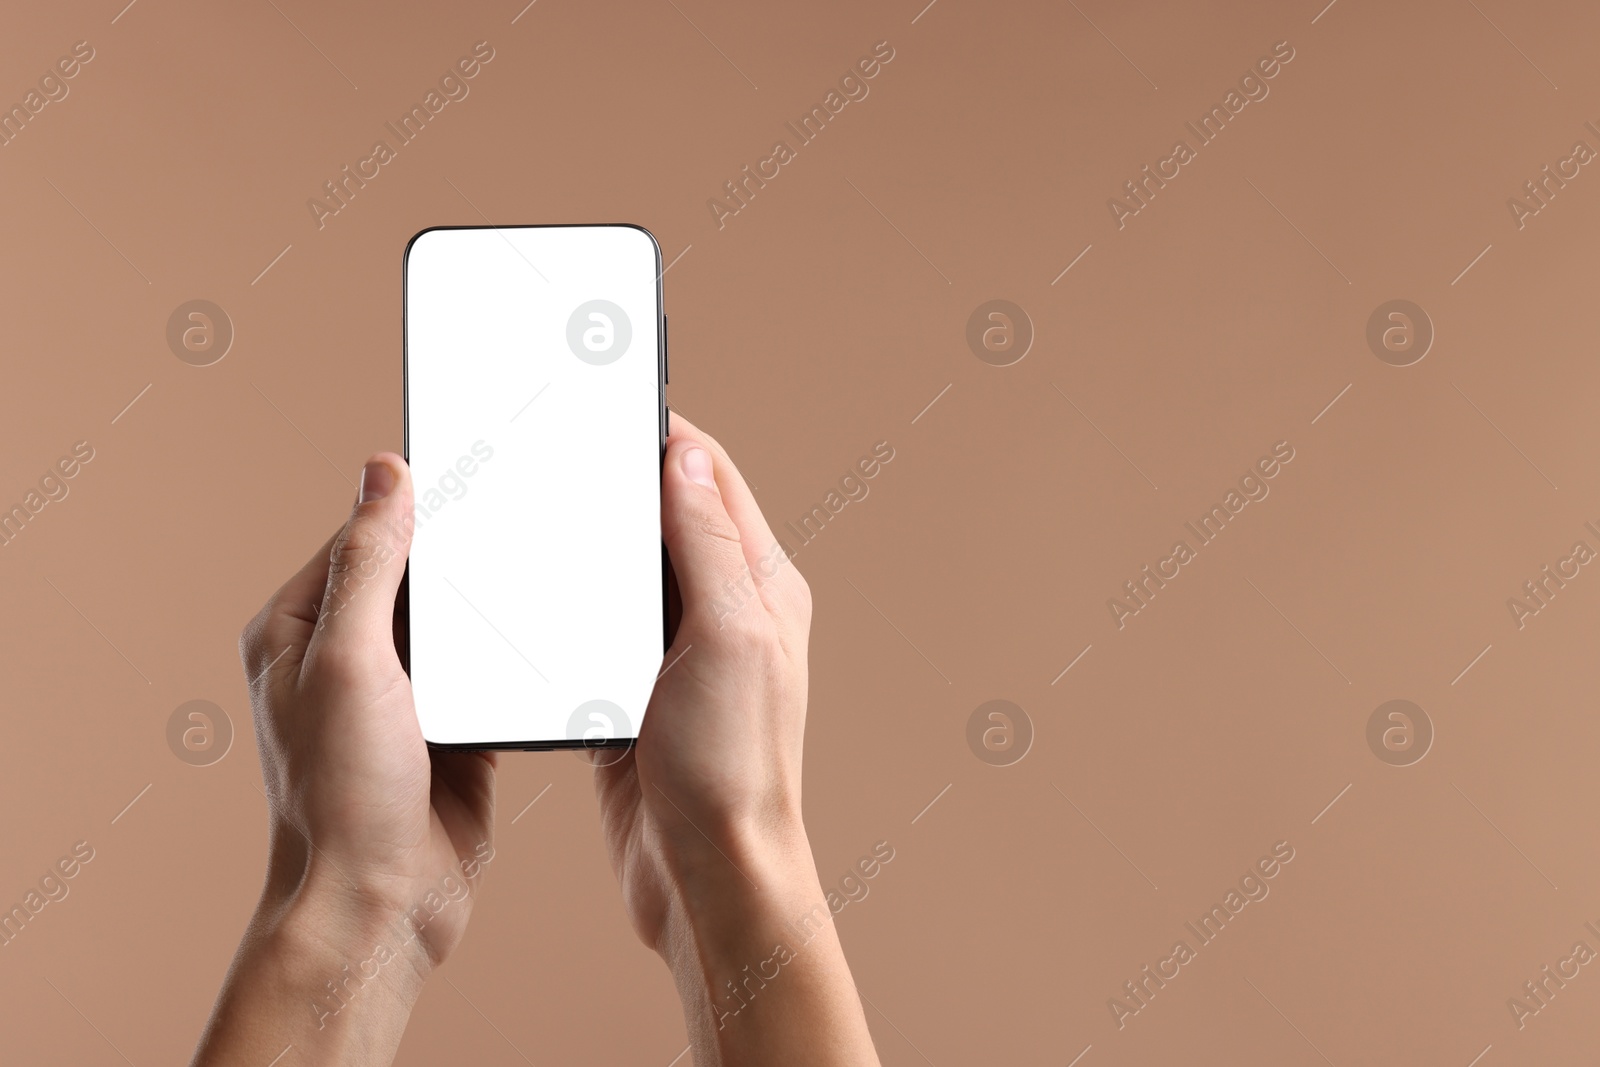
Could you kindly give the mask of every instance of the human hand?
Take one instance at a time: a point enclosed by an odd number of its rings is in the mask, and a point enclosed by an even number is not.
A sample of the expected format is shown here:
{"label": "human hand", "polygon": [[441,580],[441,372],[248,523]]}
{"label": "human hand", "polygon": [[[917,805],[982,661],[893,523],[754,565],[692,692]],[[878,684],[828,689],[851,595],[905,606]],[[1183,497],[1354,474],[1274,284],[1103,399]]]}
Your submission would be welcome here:
{"label": "human hand", "polygon": [[[806,706],[811,593],[772,534],[740,473],[720,445],[674,413],[662,478],[662,530],[676,582],[680,618],[634,747],[621,755],[604,749],[591,752],[607,845],[635,931],[674,970],[699,1063],[877,1064],[870,1036],[819,884],[801,815],[801,767]],[[781,958],[781,977],[750,975],[750,965],[771,965]]]}
{"label": "human hand", "polygon": [[[774,538],[736,467],[717,443],[675,414],[662,477],[662,525],[675,579],[677,630],[648,706],[636,747],[623,753],[605,749],[592,752],[606,833],[637,935],[648,945],[658,948],[677,860],[698,858],[708,844],[741,851],[758,841],[787,856],[808,850],[801,818],[801,763],[807,692],[807,648],[811,609],[809,589]],[[739,865],[731,855],[720,863],[731,875]]]}
{"label": "human hand", "polygon": [[[275,874],[296,885],[309,876],[354,894],[359,901],[398,915],[413,908],[448,875],[491,854],[494,753],[430,753],[419,728],[408,678],[399,661],[391,631],[396,595],[406,564],[414,522],[412,487],[408,467],[400,456],[385,452],[370,459],[362,473],[359,500],[345,525],[264,607],[242,634],[240,645],[251,691],[265,786],[274,821]],[[431,917],[418,933],[426,968],[442,960],[459,941],[471,909],[471,896]]]}
{"label": "human hand", "polygon": [[[345,525],[270,600],[246,628],[239,643],[251,694],[270,822],[268,875],[262,898],[195,1062],[222,1062],[259,1043],[267,1062],[290,1040],[303,1049],[314,1043],[346,1062],[389,1062],[423,978],[459,943],[472,908],[474,877],[492,857],[493,753],[429,753],[418,725],[409,681],[395,650],[391,620],[413,528],[413,492],[408,468],[400,456],[384,452],[367,461],[357,503]],[[283,1014],[312,1033],[292,1039],[269,1003],[275,990],[290,1000]]]}

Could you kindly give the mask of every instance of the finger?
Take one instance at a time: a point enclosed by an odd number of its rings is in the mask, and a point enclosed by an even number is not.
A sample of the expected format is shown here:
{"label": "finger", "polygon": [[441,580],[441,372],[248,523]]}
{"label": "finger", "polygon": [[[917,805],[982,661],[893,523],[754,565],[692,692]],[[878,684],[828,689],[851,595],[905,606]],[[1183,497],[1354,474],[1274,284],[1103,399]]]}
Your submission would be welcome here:
{"label": "finger", "polygon": [[677,439],[699,443],[713,454],[716,478],[727,512],[739,531],[746,562],[758,586],[770,595],[772,609],[786,620],[808,625],[810,616],[810,596],[804,580],[790,563],[788,551],[775,537],[741,473],[726,451],[716,440],[673,411],[670,440]]}
{"label": "finger", "polygon": [[700,429],[676,412],[671,412],[669,443],[675,439],[695,441],[713,454],[716,479],[729,515],[740,530],[747,549],[756,549],[756,558],[746,560],[753,567],[764,550],[776,540],[744,479],[725,449],[711,435]]}
{"label": "finger", "polygon": [[[716,475],[716,461],[711,452],[697,440],[687,438],[670,440],[662,474],[662,532],[682,599],[682,616],[676,641],[703,639],[721,628],[728,618],[741,615],[754,624],[754,613],[766,616],[745,558],[740,531],[728,513]],[[740,611],[754,601],[755,612]]]}
{"label": "finger", "polygon": [[667,628],[667,641],[669,645],[675,641],[677,631],[682,622],[682,597],[676,575],[671,566],[669,558],[669,565],[666,569],[666,588],[665,593]]}
{"label": "finger", "polygon": [[[271,671],[286,667],[298,668],[314,628],[327,578],[330,554],[338,533],[328,539],[317,553],[273,595],[246,627],[240,639],[240,654],[248,683],[253,686]],[[290,649],[298,649],[299,655],[290,654]]]}
{"label": "finger", "polygon": [[393,453],[381,453],[371,458],[363,469],[357,503],[342,530],[335,536],[329,553],[327,577],[307,658],[311,665],[324,655],[359,664],[374,664],[374,657],[394,659],[393,618],[395,598],[404,570],[414,522],[412,485],[405,460]]}
{"label": "finger", "polygon": [[431,805],[447,835],[456,845],[462,861],[472,857],[480,846],[492,846],[495,799],[496,758],[494,752],[430,752],[432,773],[430,791]]}

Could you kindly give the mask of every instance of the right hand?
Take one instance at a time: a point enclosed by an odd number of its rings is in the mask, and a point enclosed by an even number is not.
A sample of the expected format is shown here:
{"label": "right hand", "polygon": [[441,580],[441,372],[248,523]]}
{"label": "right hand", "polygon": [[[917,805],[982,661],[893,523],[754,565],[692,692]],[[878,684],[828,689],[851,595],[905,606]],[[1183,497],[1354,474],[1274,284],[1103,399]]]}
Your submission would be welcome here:
{"label": "right hand", "polygon": [[697,1066],[804,1063],[811,1067],[876,1067],[878,1062],[858,994],[821,889],[801,815],[801,762],[806,711],[810,592],[770,530],[728,454],[708,436],[675,415],[662,475],[662,529],[675,580],[680,618],[635,745],[616,760],[613,749],[592,752],[605,836],[635,931],[673,970]]}
{"label": "right hand", "polygon": [[809,897],[817,881],[801,817],[801,768],[807,692],[807,650],[811,612],[810,590],[775,539],[739,472],[719,444],[674,413],[662,475],[662,530],[682,607],[674,641],[667,652],[635,746],[618,758],[612,749],[592,753],[606,839],[635,931],[646,944],[667,956],[663,935],[687,888],[732,885]]}

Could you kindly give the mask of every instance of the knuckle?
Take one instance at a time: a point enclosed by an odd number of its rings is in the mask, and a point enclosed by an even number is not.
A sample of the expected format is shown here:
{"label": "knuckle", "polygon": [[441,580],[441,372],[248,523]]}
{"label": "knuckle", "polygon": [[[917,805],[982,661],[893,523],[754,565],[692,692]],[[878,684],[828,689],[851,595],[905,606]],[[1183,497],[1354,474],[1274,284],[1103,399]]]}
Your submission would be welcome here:
{"label": "knuckle", "polygon": [[761,584],[772,589],[776,603],[783,614],[796,616],[802,620],[809,620],[812,608],[811,592],[808,584],[780,544],[774,543],[773,548],[756,563],[755,572],[761,580]]}
{"label": "knuckle", "polygon": [[259,661],[263,644],[264,612],[261,612],[248,621],[241,631],[238,641],[238,649],[241,662],[245,668],[248,676],[253,676]]}
{"label": "knuckle", "polygon": [[668,523],[664,533],[669,544],[697,551],[708,545],[714,548],[720,543],[730,543],[737,547],[740,542],[740,534],[737,528],[726,515],[711,509],[705,509],[678,516],[676,521]]}
{"label": "knuckle", "polygon": [[764,610],[738,610],[718,622],[711,640],[721,649],[746,662],[758,662],[766,659],[777,645],[776,635]]}
{"label": "knuckle", "polygon": [[273,597],[244,627],[239,637],[238,646],[248,688],[252,690],[267,678],[270,671],[288,652],[290,625],[284,614],[289,610],[282,605],[282,592]]}
{"label": "knuckle", "polygon": [[394,558],[396,551],[392,539],[382,523],[374,519],[358,517],[345,526],[333,545],[330,556],[330,575],[354,571],[364,580],[374,576],[379,568]]}
{"label": "knuckle", "polygon": [[315,655],[310,665],[310,670],[331,692],[348,692],[357,688],[367,674],[366,667],[360,655],[341,641],[331,639],[317,646]]}
{"label": "knuckle", "polygon": [[782,572],[787,565],[792,569],[787,554],[780,543],[774,540],[769,549],[759,557],[751,569],[758,579],[763,582],[782,581]]}
{"label": "knuckle", "polygon": [[702,539],[724,541],[737,546],[741,544],[741,536],[737,527],[726,514],[716,511],[709,511],[698,514],[695,518],[693,526],[696,535]]}
{"label": "knuckle", "polygon": [[801,617],[808,621],[812,617],[813,607],[813,596],[808,582],[798,571],[791,568],[794,597]]}

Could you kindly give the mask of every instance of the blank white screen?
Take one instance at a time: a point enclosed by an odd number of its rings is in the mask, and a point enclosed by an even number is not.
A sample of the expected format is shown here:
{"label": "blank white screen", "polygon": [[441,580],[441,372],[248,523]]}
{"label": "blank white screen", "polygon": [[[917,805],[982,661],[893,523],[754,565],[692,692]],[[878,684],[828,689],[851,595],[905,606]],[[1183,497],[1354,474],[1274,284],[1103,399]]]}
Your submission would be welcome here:
{"label": "blank white screen", "polygon": [[[658,248],[647,232],[628,226],[433,229],[414,239],[405,266],[408,447],[417,496],[417,523],[410,560],[410,668],[416,708],[424,736],[431,742],[485,744],[567,739],[574,709],[592,700],[609,700],[625,713],[616,736],[636,736],[663,655],[663,615],[659,511]],[[581,304],[606,300],[623,310],[633,335],[622,355],[604,366],[582,360],[568,347],[568,323]],[[587,319],[593,344],[605,344],[604,320]]]}

